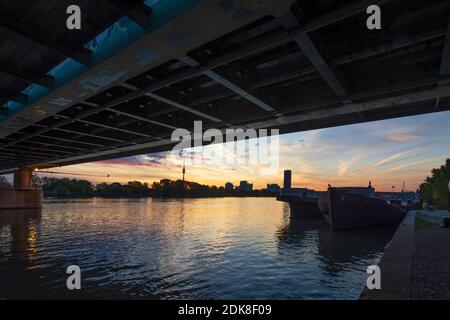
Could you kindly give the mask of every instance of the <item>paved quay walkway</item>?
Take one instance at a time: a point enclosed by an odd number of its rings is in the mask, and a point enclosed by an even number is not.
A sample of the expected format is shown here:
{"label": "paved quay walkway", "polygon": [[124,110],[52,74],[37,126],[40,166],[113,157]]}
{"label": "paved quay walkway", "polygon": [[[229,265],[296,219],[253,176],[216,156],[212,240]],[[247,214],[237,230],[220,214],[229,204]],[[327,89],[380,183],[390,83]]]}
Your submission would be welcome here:
{"label": "paved quay walkway", "polygon": [[450,215],[448,212],[424,212],[416,212],[416,222],[414,242],[414,249],[412,275],[412,284],[410,297],[413,299],[446,299],[450,300],[450,229],[440,227],[443,215]]}
{"label": "paved quay walkway", "polygon": [[365,300],[380,299],[439,299],[450,300],[450,229],[440,227],[443,215],[449,217],[450,213],[443,211],[432,212],[423,210],[410,211],[400,225],[389,244],[379,264],[381,272],[381,290],[373,290],[363,289],[360,298]]}

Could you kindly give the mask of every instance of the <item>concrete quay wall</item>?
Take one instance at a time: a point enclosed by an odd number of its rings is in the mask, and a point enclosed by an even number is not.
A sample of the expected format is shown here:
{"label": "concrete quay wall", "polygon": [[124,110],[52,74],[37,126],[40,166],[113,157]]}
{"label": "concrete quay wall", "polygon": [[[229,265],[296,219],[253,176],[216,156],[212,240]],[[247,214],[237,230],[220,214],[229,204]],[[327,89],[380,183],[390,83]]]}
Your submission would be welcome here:
{"label": "concrete quay wall", "polygon": [[414,237],[415,229],[416,211],[409,211],[399,226],[388,245],[383,256],[378,264],[381,274],[381,289],[376,289],[370,290],[365,286],[360,295],[360,299],[365,300],[399,300],[410,299],[411,293],[411,286],[412,270],[414,251]]}
{"label": "concrete quay wall", "polygon": [[42,208],[42,202],[43,196],[42,189],[38,188],[21,189],[7,188],[0,188],[0,209],[19,209],[38,208]]}

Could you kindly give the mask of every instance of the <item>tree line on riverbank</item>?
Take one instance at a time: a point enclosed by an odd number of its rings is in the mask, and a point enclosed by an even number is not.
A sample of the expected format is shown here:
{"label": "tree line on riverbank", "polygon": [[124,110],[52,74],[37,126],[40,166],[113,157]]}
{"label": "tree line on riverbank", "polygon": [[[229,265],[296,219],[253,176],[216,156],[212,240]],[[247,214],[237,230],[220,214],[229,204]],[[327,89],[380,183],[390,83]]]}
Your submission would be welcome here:
{"label": "tree line on riverbank", "polygon": [[147,183],[142,183],[138,181],[131,181],[125,184],[123,184],[116,182],[110,184],[104,183],[94,185],[89,181],[80,179],[54,178],[45,177],[41,178],[35,179],[34,184],[42,187],[44,196],[45,197],[72,198],[108,197],[112,198],[145,197],[150,196],[151,191]]}
{"label": "tree line on riverbank", "polygon": [[179,180],[164,179],[152,184],[152,195],[155,197],[243,197],[247,196],[258,197],[273,196],[275,195],[264,190],[255,190],[247,191],[236,189],[227,189],[222,186],[219,187],[215,186],[204,185],[194,182]]}
{"label": "tree line on riverbank", "polygon": [[431,169],[432,176],[426,178],[424,182],[419,186],[419,191],[421,195],[422,200],[432,204],[438,207],[445,208],[448,206],[449,185],[450,175],[450,159],[446,159],[445,164],[438,168]]}
{"label": "tree line on riverbank", "polygon": [[275,196],[262,190],[244,191],[235,189],[231,190],[215,186],[204,185],[194,182],[164,179],[158,182],[154,182],[150,187],[147,183],[142,183],[138,181],[131,181],[124,184],[116,182],[110,184],[106,183],[101,183],[94,186],[90,181],[79,179],[41,177],[33,176],[33,185],[42,187],[43,191],[45,197],[70,198],[88,198],[93,197],[116,198],[158,197],[174,198],[179,197],[195,198],[200,197],[263,196]]}

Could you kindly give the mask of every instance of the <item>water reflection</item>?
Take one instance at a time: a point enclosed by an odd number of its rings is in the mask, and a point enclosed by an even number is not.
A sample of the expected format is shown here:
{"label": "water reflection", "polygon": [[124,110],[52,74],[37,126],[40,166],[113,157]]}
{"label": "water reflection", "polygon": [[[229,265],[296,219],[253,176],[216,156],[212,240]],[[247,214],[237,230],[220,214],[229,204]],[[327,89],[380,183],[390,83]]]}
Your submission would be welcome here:
{"label": "water reflection", "polygon": [[[313,299],[357,298],[366,276],[365,268],[380,257],[394,229],[378,229],[347,232],[331,232],[324,221],[315,219],[290,220],[289,207],[282,203],[268,198],[222,198],[218,199],[183,199],[163,200],[159,199],[113,200],[92,199],[86,200],[56,200],[46,201],[42,210],[0,211],[0,298],[117,298],[140,299],[178,299],[182,298],[209,299]],[[65,285],[67,265],[79,265],[82,271],[82,291],[68,291]]]}
{"label": "water reflection", "polygon": [[301,252],[303,256],[312,250],[314,254],[318,256],[321,262],[323,262],[322,269],[327,275],[332,277],[336,276],[350,265],[357,265],[361,260],[372,259],[376,260],[387,244],[396,230],[397,226],[389,226],[348,230],[332,231],[324,220],[319,217],[307,217],[303,218],[294,218],[290,219],[288,224],[283,226],[278,233],[280,255],[285,251],[291,252],[293,250]]}
{"label": "water reflection", "polygon": [[[1,245],[0,284],[0,297],[5,297],[10,295],[6,292],[18,291],[22,291],[21,289],[34,280],[33,276],[25,270],[30,270],[33,266],[33,259],[35,258],[39,237],[39,228],[42,217],[42,213],[41,209],[31,209],[27,210],[0,210],[0,237]],[[11,274],[11,270],[14,270],[14,275]],[[11,297],[20,297],[12,295]]]}
{"label": "water reflection", "polygon": [[[36,245],[38,238],[38,227],[42,217],[42,209],[30,209],[26,210],[0,210],[0,227],[1,233],[0,233],[2,241],[6,240],[11,244],[10,253],[18,259],[27,261],[31,260],[36,252]],[[5,232],[5,228],[9,228],[9,232]]]}

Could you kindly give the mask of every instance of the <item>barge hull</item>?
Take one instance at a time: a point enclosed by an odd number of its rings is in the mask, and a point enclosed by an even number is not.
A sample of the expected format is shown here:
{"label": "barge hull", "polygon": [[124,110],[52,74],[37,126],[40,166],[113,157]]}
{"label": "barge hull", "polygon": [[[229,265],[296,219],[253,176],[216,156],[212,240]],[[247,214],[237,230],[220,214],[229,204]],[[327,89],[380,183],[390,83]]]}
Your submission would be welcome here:
{"label": "barge hull", "polygon": [[320,216],[321,214],[318,204],[318,198],[306,197],[293,197],[279,196],[277,200],[289,203],[290,209],[291,217],[301,217]]}
{"label": "barge hull", "polygon": [[361,195],[342,192],[329,188],[327,195],[327,209],[324,213],[324,217],[330,225],[333,230],[378,226],[398,223],[406,216],[406,211],[398,206],[389,204],[381,199],[365,197]]}

